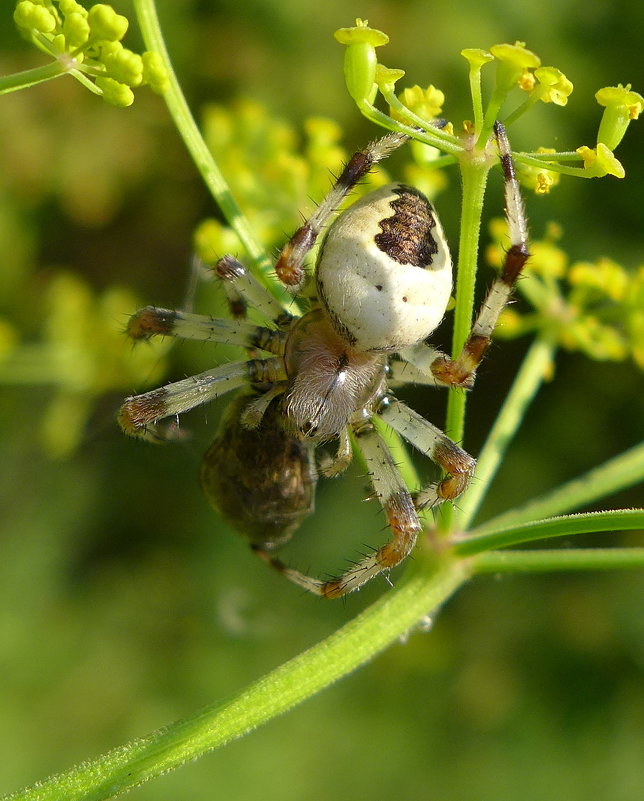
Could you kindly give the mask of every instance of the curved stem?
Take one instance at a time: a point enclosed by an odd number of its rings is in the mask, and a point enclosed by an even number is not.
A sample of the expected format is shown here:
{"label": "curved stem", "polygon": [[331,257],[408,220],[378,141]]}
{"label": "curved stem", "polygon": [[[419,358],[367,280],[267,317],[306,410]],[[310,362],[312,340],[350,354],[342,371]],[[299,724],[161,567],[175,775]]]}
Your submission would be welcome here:
{"label": "curved stem", "polygon": [[273,266],[231,193],[228,185],[207,146],[198,128],[186,101],[174,71],[160,27],[153,0],[134,0],[134,6],[146,47],[159,53],[170,76],[170,87],[164,96],[169,110],[184,142],[212,195],[228,223],[236,232],[251,258],[259,269],[264,281],[268,284],[268,274]]}
{"label": "curved stem", "polygon": [[398,115],[406,119],[411,126],[419,128],[427,133],[441,143],[440,148],[455,155],[461,152],[461,147],[459,142],[455,136],[446,132],[439,128],[431,122],[418,116],[405,106],[396,96],[393,92],[384,88],[381,90],[384,98],[391,108],[396,111]]}
{"label": "curved stem", "polygon": [[368,119],[387,130],[404,133],[416,140],[437,148],[449,155],[456,157],[462,155],[462,146],[452,137],[434,126],[428,126],[423,130],[419,130],[416,126],[403,123],[402,121],[393,119],[367,102],[358,103],[359,111]]}
{"label": "curved stem", "polygon": [[482,129],[484,116],[482,99],[481,76],[481,64],[470,64],[469,75],[468,77],[473,110],[475,135],[478,137]]}
{"label": "curved stem", "polygon": [[521,507],[502,514],[478,527],[477,533],[496,531],[502,528],[562,513],[579,508],[586,504],[597,502],[601,498],[644,481],[644,442],[537,499]]}
{"label": "curved stem", "polygon": [[605,549],[569,549],[522,551],[504,551],[481,554],[472,560],[474,570],[477,575],[523,572],[583,571],[596,570],[633,569],[644,568],[644,548],[619,548]]}
{"label": "curved stem", "polygon": [[420,571],[394,592],[389,593],[352,621],[323,641],[279,667],[226,702],[209,707],[190,717],[112,751],[102,756],[9,797],[13,801],[99,801],[130,789],[239,737],[303,701],[357,668],[403,636],[436,609],[467,580],[470,572],[464,561],[454,562],[445,559],[431,577]]}
{"label": "curved stem", "polygon": [[[515,159],[516,163],[524,164],[558,173],[578,177],[589,178],[596,177],[583,167],[576,167],[566,166],[553,160],[553,154],[548,154],[551,160],[546,160],[539,158],[532,154],[516,154]],[[581,157],[577,154],[576,160],[581,161]],[[570,156],[568,160],[574,160]]]}
{"label": "curved stem", "polygon": [[454,552],[460,556],[468,556],[486,551],[515,545],[519,543],[566,536],[574,536],[585,533],[633,530],[644,527],[644,509],[619,509],[562,516],[533,521],[479,535],[476,531],[454,544]]}

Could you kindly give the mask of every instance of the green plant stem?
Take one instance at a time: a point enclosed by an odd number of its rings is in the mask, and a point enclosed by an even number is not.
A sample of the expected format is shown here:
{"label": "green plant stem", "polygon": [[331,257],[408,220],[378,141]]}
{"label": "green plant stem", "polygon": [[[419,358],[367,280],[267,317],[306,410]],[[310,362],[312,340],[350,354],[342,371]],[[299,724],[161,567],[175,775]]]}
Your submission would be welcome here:
{"label": "green plant stem", "polygon": [[455,136],[446,132],[440,128],[415,114],[402,103],[397,97],[394,92],[383,87],[381,91],[386,102],[389,103],[391,109],[397,113],[398,117],[403,117],[412,128],[418,128],[430,134],[436,141],[441,143],[440,147],[444,151],[453,155],[457,155],[461,152],[462,148]]}
{"label": "green plant stem", "polygon": [[473,569],[477,575],[522,572],[546,572],[630,569],[644,568],[644,548],[614,548],[612,549],[567,549],[524,551],[504,551],[481,554],[472,560]]}
{"label": "green plant stem", "polygon": [[483,147],[491,135],[495,121],[500,119],[499,112],[507,96],[507,88],[503,88],[496,86],[491,96],[484,114],[482,126],[478,136],[477,146]]}
{"label": "green plant stem", "polygon": [[[519,164],[524,164],[535,167],[542,170],[546,170],[576,177],[589,178],[597,177],[583,167],[572,167],[557,163],[554,159],[554,154],[545,154],[550,159],[544,159],[532,154],[515,154],[515,162]],[[582,161],[580,154],[575,154],[578,161]],[[571,155],[570,160],[574,160]]]}
{"label": "green plant stem", "polygon": [[522,422],[527,408],[537,393],[543,382],[553,361],[556,348],[556,339],[544,333],[533,342],[526,356],[489,434],[477,462],[476,472],[472,484],[455,513],[456,524],[460,530],[467,530],[478,510],[502,461],[508,446]]}
{"label": "green plant stem", "polygon": [[476,532],[481,534],[518,524],[563,513],[597,501],[601,498],[644,481],[644,443],[641,443],[598,467],[563,485],[524,506],[506,512],[478,527]]}
{"label": "green plant stem", "polygon": [[[170,77],[170,87],[164,95],[168,108],[177,128],[201,175],[226,220],[236,233],[253,261],[259,269],[260,275],[266,283],[270,283],[269,275],[272,268],[272,264],[230,191],[228,185],[207,146],[198,128],[186,101],[173,68],[158,21],[154,0],[134,0],[134,7],[144,40],[147,48],[160,54]],[[270,284],[274,288],[278,284]]]}
{"label": "green plant stem", "polygon": [[416,126],[407,124],[399,120],[395,120],[365,101],[357,105],[364,117],[387,130],[408,134],[411,138],[437,148],[448,154],[453,158],[458,157],[462,154],[462,146],[456,143],[450,135],[433,126],[428,127],[425,120],[423,130],[419,130]]}
{"label": "green plant stem", "polygon": [[579,534],[630,530],[644,528],[644,509],[621,509],[548,518],[517,525],[504,529],[478,535],[475,530],[472,535],[454,544],[454,552],[459,556],[467,556],[494,549],[515,545],[519,543],[564,536],[574,536]]}
{"label": "green plant stem", "polygon": [[[457,270],[456,300],[452,346],[452,355],[455,359],[461,351],[468,336],[472,324],[480,231],[484,195],[490,164],[483,158],[474,158],[470,152],[468,161],[462,162],[462,211],[459,244],[459,256]],[[456,442],[462,441],[464,430],[466,395],[462,390],[454,389],[449,392],[446,422],[446,434]],[[449,530],[453,522],[453,508],[448,504],[444,504],[439,515],[439,527],[444,531]]]}
{"label": "green plant stem", "polygon": [[58,59],[46,64],[38,67],[4,76],[0,76],[0,94],[4,94],[26,88],[61,76],[69,73],[69,70]]}
{"label": "green plant stem", "polygon": [[548,166],[543,162],[578,161],[582,161],[581,157],[577,151],[558,151],[556,152],[548,152],[540,153],[534,152],[530,153],[522,152],[517,152],[513,153],[513,159],[523,161],[530,158],[536,167],[540,162],[542,167]]}
{"label": "green plant stem", "polygon": [[291,660],[253,684],[225,703],[207,708],[195,715],[112,751],[105,755],[8,797],[5,801],[97,801],[116,795],[187,762],[250,731],[313,695],[363,664],[407,633],[455,592],[469,577],[469,567],[465,561],[454,562],[445,558],[431,577],[420,571],[327,639]]}
{"label": "green plant stem", "polygon": [[470,63],[469,76],[469,82],[474,119],[474,129],[478,137],[482,129],[484,116],[482,99],[481,78],[481,65],[474,66]]}

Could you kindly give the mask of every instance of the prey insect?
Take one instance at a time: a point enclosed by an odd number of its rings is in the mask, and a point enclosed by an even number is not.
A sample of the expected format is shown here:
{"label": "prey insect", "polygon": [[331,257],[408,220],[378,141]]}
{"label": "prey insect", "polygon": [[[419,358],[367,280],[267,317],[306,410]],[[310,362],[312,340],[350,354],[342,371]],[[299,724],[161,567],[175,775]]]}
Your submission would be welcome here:
{"label": "prey insect", "polygon": [[[125,400],[118,417],[125,433],[157,442],[164,437],[158,421],[182,413],[232,391],[238,391],[202,464],[202,483],[208,499],[245,536],[258,556],[304,590],[329,598],[341,597],[402,562],[412,552],[421,528],[417,510],[455,500],[468,487],[476,461],[435,426],[395,397],[390,387],[404,383],[471,389],[476,371],[490,343],[493,328],[528,257],[525,215],[504,126],[496,123],[495,136],[504,177],[506,214],[511,240],[500,275],[487,293],[460,356],[451,360],[427,341],[444,316],[452,289],[452,261],[442,228],[432,204],[417,189],[397,182],[368,193],[334,219],[321,243],[315,268],[315,300],[303,316],[293,316],[232,256],[224,256],[213,268],[227,290],[234,313],[231,321],[147,306],[132,316],[127,331],[135,340],[161,335],[239,345],[247,349],[247,359],[215,367],[202,373]],[[391,538],[336,578],[322,581],[285,565],[275,554],[313,509],[318,472],[330,477],[344,472],[352,459],[352,441],[362,454],[375,493],[385,513]],[[408,140],[403,134],[389,134],[353,155],[320,206],[285,245],[274,268],[279,279],[297,295],[307,279],[303,261],[352,187],[377,163]],[[373,422],[377,417],[442,469],[444,478],[412,495],[401,477],[388,446]],[[336,442],[335,455],[316,462],[316,448],[327,442]],[[259,326],[244,318],[245,305],[252,305],[267,322]]]}

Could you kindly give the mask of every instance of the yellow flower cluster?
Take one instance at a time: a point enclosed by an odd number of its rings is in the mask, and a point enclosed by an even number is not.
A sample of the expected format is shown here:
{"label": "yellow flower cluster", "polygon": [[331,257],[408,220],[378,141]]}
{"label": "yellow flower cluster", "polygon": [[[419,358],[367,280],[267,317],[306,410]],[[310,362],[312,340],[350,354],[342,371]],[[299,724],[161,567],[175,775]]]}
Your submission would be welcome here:
{"label": "yellow flower cluster", "polygon": [[[341,130],[334,121],[324,118],[310,118],[304,122],[304,141],[300,143],[298,134],[291,125],[270,115],[264,106],[250,100],[239,100],[230,109],[214,104],[205,108],[202,114],[202,130],[209,148],[218,154],[218,162],[233,192],[261,241],[270,249],[283,244],[285,230],[293,230],[300,224],[302,211],[310,207],[312,197],[323,197],[329,188],[329,174],[339,172],[348,155],[340,144]],[[240,253],[243,248],[232,229],[212,217],[199,224],[195,234],[195,249],[200,258],[208,264],[227,252]],[[357,191],[364,192],[388,181],[383,169],[379,168],[371,173]]]}
{"label": "yellow flower cluster", "polygon": [[[632,271],[605,256],[593,261],[570,262],[568,255],[556,244],[562,233],[558,226],[550,223],[544,239],[531,242],[531,256],[524,279],[519,284],[519,291],[534,310],[522,313],[514,307],[502,313],[496,335],[511,338],[544,329],[555,334],[560,345],[568,350],[582,352],[592,359],[621,361],[629,358],[644,370],[644,264]],[[494,242],[487,250],[488,261],[497,268],[501,266],[507,244],[506,221],[499,219],[490,224]]]}
{"label": "yellow flower cluster", "polygon": [[[355,26],[338,30],[334,37],[345,46],[345,78],[350,93],[365,116],[386,128],[400,131],[457,159],[469,147],[472,140],[482,149],[489,141],[495,121],[500,120],[507,127],[537,102],[566,106],[574,84],[555,66],[543,66],[539,56],[527,48],[524,42],[494,44],[489,49],[467,48],[460,52],[469,64],[469,78],[473,107],[473,120],[463,123],[464,138],[454,135],[453,128],[438,120],[445,100],[443,93],[430,84],[425,90],[417,85],[394,94],[395,85],[404,75],[404,71],[387,67],[377,61],[376,48],[386,45],[390,38],[381,31],[370,28],[365,20],[357,19]],[[524,182],[540,195],[546,193],[556,184],[558,173],[581,177],[624,176],[624,168],[612,152],[623,137],[630,122],[638,117],[644,107],[644,99],[628,85],[602,88],[596,94],[597,102],[604,107],[595,147],[584,146],[560,154],[551,149],[539,148],[532,153],[514,154]],[[481,72],[489,63],[496,66],[495,84],[487,105],[482,104]],[[525,99],[509,115],[503,113],[503,106],[516,88],[525,92]],[[386,115],[374,105],[379,92],[390,107]],[[572,151],[584,166],[570,165]],[[534,158],[546,153],[552,154],[552,159]]]}
{"label": "yellow flower cluster", "polygon": [[[87,9],[75,0],[51,0],[47,3],[37,0],[19,0],[14,11],[14,20],[23,33],[40,49],[52,56],[61,73],[68,72],[110,104],[122,107],[130,106],[134,100],[133,88],[145,85],[160,93],[166,92],[169,84],[169,77],[159,54],[152,51],[138,54],[124,47],[121,41],[128,30],[129,22],[125,16],[119,14],[108,4],[98,3]],[[53,71],[50,77],[56,77]]]}

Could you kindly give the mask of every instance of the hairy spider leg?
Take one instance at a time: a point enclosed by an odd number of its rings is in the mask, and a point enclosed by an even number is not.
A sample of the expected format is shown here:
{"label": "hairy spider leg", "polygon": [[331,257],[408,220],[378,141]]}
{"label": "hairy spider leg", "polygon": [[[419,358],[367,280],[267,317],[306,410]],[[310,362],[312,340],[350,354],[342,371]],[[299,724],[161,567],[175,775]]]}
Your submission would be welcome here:
{"label": "hairy spider leg", "polygon": [[276,326],[285,327],[294,319],[288,312],[284,311],[278,301],[232,256],[226,255],[213,266],[212,271],[223,282],[233,320],[215,318],[210,316],[149,306],[137,311],[130,319],[126,328],[127,335],[134,340],[148,339],[155,335],[239,345],[249,349],[258,348],[280,356],[284,351],[284,333],[246,321],[246,307],[251,305]]}
{"label": "hairy spider leg", "polygon": [[356,563],[340,577],[324,581],[316,579],[286,565],[261,546],[252,546],[258,556],[288,579],[309,592],[327,598],[338,598],[356,590],[378,574],[385,573],[403,561],[413,550],[421,527],[411,495],[405,485],[388,447],[370,420],[352,426],[358,446],[364,458],[373,487],[385,513],[391,537],[386,543]]}
{"label": "hairy spider leg", "polygon": [[400,359],[393,358],[389,363],[388,384],[392,386],[407,384],[416,384],[434,387],[450,387],[451,383],[443,381],[432,373],[431,366],[439,358],[446,358],[444,353],[424,341],[416,345],[401,350],[398,354]]}
{"label": "hairy spider leg", "polygon": [[253,307],[269,321],[281,327],[285,327],[292,321],[293,316],[283,308],[279,301],[265,289],[255,277],[245,268],[243,264],[231,255],[227,254],[217,261],[215,265],[211,268],[213,272],[222,282],[231,306],[231,314],[238,319],[245,318],[247,305]]}
{"label": "hairy spider leg", "polygon": [[529,257],[527,225],[524,208],[506,131],[504,125],[497,121],[494,127],[504,179],[505,209],[511,244],[506,253],[500,276],[494,282],[484,300],[460,355],[454,360],[439,356],[431,365],[431,373],[444,384],[469,388],[472,384],[474,374],[490,344],[492,333],[501,312],[507,303],[517,280]]}
{"label": "hairy spider leg", "polygon": [[118,421],[125,433],[134,436],[153,441],[162,441],[166,438],[156,426],[157,422],[165,417],[175,416],[211,401],[233,390],[247,385],[285,382],[287,378],[282,357],[274,357],[266,359],[256,359],[226,364],[140,395],[127,397],[118,414]]}
{"label": "hairy spider leg", "polygon": [[285,333],[242,320],[231,320],[149,306],[137,311],[130,319],[126,328],[127,335],[134,340],[148,339],[155,335],[172,336],[181,339],[216,342],[222,344],[237,345],[248,348],[257,348],[278,355],[284,353]]}
{"label": "hairy spider leg", "polygon": [[[283,360],[286,336],[285,332],[254,324],[243,319],[230,320],[149,306],[136,312],[129,320],[126,331],[133,340],[144,340],[156,335],[242,346],[250,353],[260,350],[273,354],[279,358],[267,359],[253,358],[247,361],[227,364],[149,392],[127,398],[119,411],[118,420],[124,431],[128,434],[153,441],[163,441],[166,437],[156,424],[161,419],[182,413],[240,387],[253,384],[277,384],[269,392],[267,397],[260,395],[248,410],[247,419],[249,426],[257,425],[271,400],[283,391],[286,379]],[[260,284],[233,257],[224,257],[215,266],[214,271],[222,281],[230,283],[233,290],[242,298],[252,303],[268,316],[278,314],[285,323],[291,318]]]}
{"label": "hairy spider leg", "polygon": [[438,428],[406,405],[389,394],[381,402],[378,412],[381,419],[413,446],[443,469],[447,475],[439,483],[430,485],[415,495],[416,508],[423,508],[454,499],[465,491],[473,475],[476,463],[475,459],[457,445]]}
{"label": "hairy spider leg", "polygon": [[343,200],[353,188],[371,169],[374,165],[388,156],[396,149],[410,139],[406,134],[392,133],[368,144],[363,150],[355,153],[347,163],[339,177],[311,217],[296,231],[282,250],[275,269],[278,278],[290,289],[295,292],[300,289],[305,279],[303,265],[305,257],[314,245],[332,214],[336,212]]}
{"label": "hairy spider leg", "polygon": [[[212,270],[223,286],[226,295],[231,316],[239,321],[245,321],[248,307],[251,306],[258,310],[280,329],[289,328],[295,317],[285,310],[280,304],[238,260],[228,254],[217,261]],[[259,426],[271,402],[285,391],[286,384],[280,383],[266,391],[249,398],[248,403],[239,416],[241,425],[249,429],[254,429]],[[284,355],[286,335],[279,331],[272,331],[276,348],[264,348],[277,355]],[[246,351],[249,359],[257,358],[257,351],[261,346],[256,342],[246,343]]]}
{"label": "hairy spider leg", "polygon": [[336,477],[345,471],[351,463],[352,459],[352,448],[348,430],[345,426],[338,434],[338,445],[337,450],[333,457],[326,454],[318,458],[319,468],[322,475],[328,478]]}

